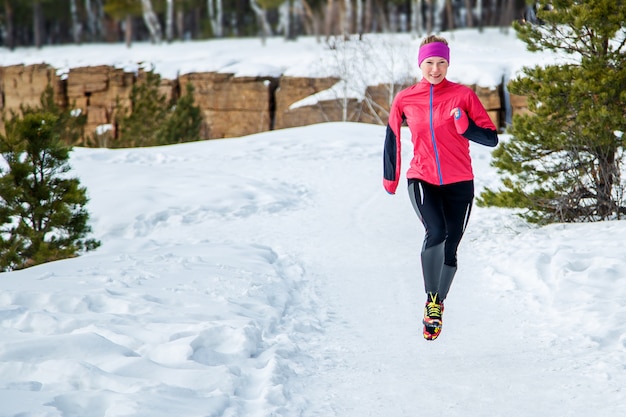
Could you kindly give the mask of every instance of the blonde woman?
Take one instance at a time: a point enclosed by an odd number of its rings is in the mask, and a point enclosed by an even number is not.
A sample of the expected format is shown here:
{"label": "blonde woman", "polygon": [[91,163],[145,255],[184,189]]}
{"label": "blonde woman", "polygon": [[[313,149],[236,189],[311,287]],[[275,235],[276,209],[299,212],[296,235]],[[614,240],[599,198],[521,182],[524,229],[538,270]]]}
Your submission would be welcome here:
{"label": "blonde woman", "polygon": [[397,94],[391,107],[384,148],[384,172],[383,185],[388,193],[395,194],[401,173],[401,144],[400,135],[403,122],[407,123],[412,135],[413,157],[406,175],[411,202],[425,229],[425,236],[421,252],[422,271],[427,298],[423,318],[423,334],[425,339],[434,340],[440,335],[445,300],[457,270],[457,250],[469,218],[474,196],[474,183],[469,148],[469,140],[494,148],[498,142],[497,130],[475,93],[466,86],[448,81],[446,77],[450,61],[450,50],[446,39],[438,36],[429,36],[421,42],[418,57],[418,63],[422,76],[421,81]]}

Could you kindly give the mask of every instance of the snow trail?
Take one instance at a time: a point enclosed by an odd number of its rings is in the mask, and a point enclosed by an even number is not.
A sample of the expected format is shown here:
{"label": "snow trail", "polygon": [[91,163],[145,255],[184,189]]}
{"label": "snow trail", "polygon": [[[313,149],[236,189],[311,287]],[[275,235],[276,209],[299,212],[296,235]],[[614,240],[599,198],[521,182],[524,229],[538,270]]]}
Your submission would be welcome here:
{"label": "snow trail", "polygon": [[[537,414],[570,417],[590,414],[615,417],[625,414],[626,313],[625,290],[619,279],[626,271],[619,237],[626,236],[626,221],[586,225],[558,225],[537,229],[524,224],[507,210],[475,208],[459,252],[460,270],[447,300],[442,337],[431,343],[421,337],[421,318],[424,299],[419,257],[423,233],[403,186],[394,197],[386,194],[381,186],[383,127],[344,123],[331,123],[234,139],[156,148],[121,150],[75,149],[71,164],[89,190],[94,232],[104,245],[94,253],[0,276],[0,415],[27,417],[167,416],[404,417],[434,413],[448,417],[529,417]],[[487,148],[472,147],[478,187],[498,185]]]}

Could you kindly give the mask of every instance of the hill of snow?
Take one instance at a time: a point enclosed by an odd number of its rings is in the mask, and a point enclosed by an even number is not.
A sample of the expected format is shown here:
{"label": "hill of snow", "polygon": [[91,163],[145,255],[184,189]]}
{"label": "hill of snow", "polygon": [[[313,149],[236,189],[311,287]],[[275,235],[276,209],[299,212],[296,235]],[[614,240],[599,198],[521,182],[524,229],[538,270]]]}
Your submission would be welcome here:
{"label": "hill of snow", "polygon": [[[74,173],[88,189],[95,236],[104,243],[95,253],[0,275],[0,415],[18,417],[206,416],[397,417],[435,414],[448,417],[535,416],[623,416],[626,412],[626,288],[621,280],[626,273],[623,243],[626,234],[626,221],[531,228],[507,210],[475,208],[459,252],[460,270],[447,301],[443,336],[428,343],[421,337],[421,317],[424,299],[419,257],[423,231],[405,193],[388,196],[381,185],[383,127],[345,123],[330,123],[233,139],[129,150],[75,149],[71,161]],[[497,185],[498,179],[490,165],[490,148],[472,147],[478,187]]]}

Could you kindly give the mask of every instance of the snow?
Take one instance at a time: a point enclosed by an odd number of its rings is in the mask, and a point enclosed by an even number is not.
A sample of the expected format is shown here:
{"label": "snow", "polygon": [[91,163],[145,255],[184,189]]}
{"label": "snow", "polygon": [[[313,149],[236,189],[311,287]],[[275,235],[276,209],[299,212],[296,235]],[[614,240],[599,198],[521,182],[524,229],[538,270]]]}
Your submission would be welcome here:
{"label": "snow", "polygon": [[[534,227],[522,222],[511,210],[475,207],[459,251],[459,271],[447,300],[443,333],[435,342],[424,341],[420,333],[424,298],[419,259],[423,230],[402,187],[391,197],[381,187],[383,126],[348,123],[329,123],[235,138],[161,147],[118,150],[74,148],[71,159],[72,172],[88,190],[93,236],[103,242],[98,250],[78,257],[0,275],[0,416],[29,417],[175,417],[338,417],[439,415],[447,417],[626,416],[626,287],[621,281],[626,274],[623,246],[626,221]],[[499,178],[489,163],[492,149],[471,145],[477,189],[498,186]],[[411,152],[409,131],[403,132],[405,169]],[[67,47],[58,59],[79,62]],[[504,51],[498,68],[515,66]],[[39,51],[52,57],[54,47]],[[140,44],[131,49],[139,56]],[[179,57],[181,64],[194,59]]]}
{"label": "snow", "polygon": [[[302,37],[295,41],[289,41],[279,38],[268,38],[264,46],[259,39],[252,38],[178,42],[160,44],[136,43],[128,48],[121,44],[94,44],[17,48],[13,51],[0,47],[0,66],[47,63],[57,69],[58,74],[65,75],[72,68],[85,66],[108,65],[134,72],[140,67],[152,68],[164,78],[172,79],[180,75],[195,72],[215,72],[231,73],[237,76],[301,76],[320,77],[349,75],[360,83],[371,85],[389,82],[390,77],[398,78],[415,77],[420,73],[415,65],[420,39],[407,34],[365,35],[362,42],[345,42],[332,37],[328,42],[323,38],[318,41],[313,37]],[[488,28],[481,32],[465,29],[441,34],[449,40],[451,51],[451,64],[448,75],[449,80],[471,85],[475,84],[485,87],[494,87],[518,72],[525,64],[554,62],[555,54],[528,53],[523,42],[517,39],[512,29]]]}

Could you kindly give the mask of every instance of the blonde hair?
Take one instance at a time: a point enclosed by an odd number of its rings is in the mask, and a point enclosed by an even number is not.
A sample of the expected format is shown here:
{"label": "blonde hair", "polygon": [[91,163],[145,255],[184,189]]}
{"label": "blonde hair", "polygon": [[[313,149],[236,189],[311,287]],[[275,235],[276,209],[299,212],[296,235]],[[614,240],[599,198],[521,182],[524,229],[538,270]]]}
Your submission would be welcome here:
{"label": "blonde hair", "polygon": [[443,43],[448,46],[448,42],[445,38],[435,35],[430,35],[425,38],[421,41],[420,47],[430,43],[437,42]]}

